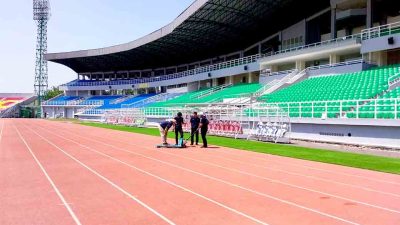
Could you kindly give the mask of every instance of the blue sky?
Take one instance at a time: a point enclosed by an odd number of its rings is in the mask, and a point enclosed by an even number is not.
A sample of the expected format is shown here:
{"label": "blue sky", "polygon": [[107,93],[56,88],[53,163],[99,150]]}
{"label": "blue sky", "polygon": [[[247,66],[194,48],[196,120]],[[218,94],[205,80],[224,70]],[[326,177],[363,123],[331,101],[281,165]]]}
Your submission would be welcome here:
{"label": "blue sky", "polygon": [[[78,50],[92,48],[104,47],[131,41],[160,28],[170,22],[191,4],[194,0],[51,0],[52,15],[48,27],[48,52],[54,52]],[[2,4],[0,11],[0,93],[9,92],[33,92],[36,36],[36,26],[32,18],[32,0],[12,0]],[[49,86],[55,86],[69,81],[76,78],[76,74],[66,67],[53,63],[49,63]]]}

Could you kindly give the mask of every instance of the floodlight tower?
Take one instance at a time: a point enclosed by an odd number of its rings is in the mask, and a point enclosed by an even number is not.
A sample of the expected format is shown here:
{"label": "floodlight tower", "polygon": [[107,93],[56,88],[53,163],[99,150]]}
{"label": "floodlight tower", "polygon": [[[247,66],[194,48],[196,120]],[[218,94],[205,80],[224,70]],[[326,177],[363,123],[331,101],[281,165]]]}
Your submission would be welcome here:
{"label": "floodlight tower", "polygon": [[36,55],[35,78],[34,89],[35,93],[38,97],[39,105],[40,107],[44,94],[48,87],[48,69],[47,62],[44,58],[44,56],[47,52],[47,23],[50,17],[50,4],[49,0],[33,0],[33,18],[37,24],[37,32]]}

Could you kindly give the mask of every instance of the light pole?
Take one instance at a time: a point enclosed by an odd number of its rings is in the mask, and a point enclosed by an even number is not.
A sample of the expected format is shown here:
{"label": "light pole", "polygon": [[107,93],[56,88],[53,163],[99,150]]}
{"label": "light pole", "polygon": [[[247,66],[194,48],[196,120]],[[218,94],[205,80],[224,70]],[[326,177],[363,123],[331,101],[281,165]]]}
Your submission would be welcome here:
{"label": "light pole", "polygon": [[34,89],[35,93],[38,97],[38,104],[41,108],[41,103],[43,99],[44,94],[48,87],[48,69],[47,62],[44,58],[44,56],[47,52],[47,23],[50,17],[50,4],[49,0],[33,0],[33,18],[37,24],[37,32],[36,55],[35,76]]}

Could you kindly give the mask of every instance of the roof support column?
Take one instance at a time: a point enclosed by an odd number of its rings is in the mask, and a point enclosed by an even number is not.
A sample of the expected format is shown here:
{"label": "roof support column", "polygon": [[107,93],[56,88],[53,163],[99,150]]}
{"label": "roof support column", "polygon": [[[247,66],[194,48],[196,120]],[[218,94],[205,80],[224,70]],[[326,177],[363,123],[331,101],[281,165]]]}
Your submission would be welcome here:
{"label": "roof support column", "polygon": [[228,84],[233,84],[234,82],[234,76],[230,76],[229,79]]}
{"label": "roof support column", "polygon": [[297,61],[296,62],[296,69],[299,71],[301,71],[305,69],[305,61],[299,60]]}
{"label": "roof support column", "polygon": [[211,86],[214,87],[218,86],[218,82],[216,78],[215,78],[211,80],[213,81],[212,82]]}
{"label": "roof support column", "polygon": [[366,27],[368,28],[372,28],[373,26],[373,0],[367,0],[367,8]]}
{"label": "roof support column", "polygon": [[337,34],[336,17],[336,5],[333,5],[331,9],[331,39],[335,39],[337,38]]}
{"label": "roof support column", "polygon": [[340,58],[337,54],[333,53],[334,54],[330,54],[329,58],[330,56],[330,62],[331,66],[333,64],[339,63],[340,62]]}
{"label": "roof support column", "polygon": [[249,73],[248,74],[248,83],[253,83],[253,77],[251,72]]}

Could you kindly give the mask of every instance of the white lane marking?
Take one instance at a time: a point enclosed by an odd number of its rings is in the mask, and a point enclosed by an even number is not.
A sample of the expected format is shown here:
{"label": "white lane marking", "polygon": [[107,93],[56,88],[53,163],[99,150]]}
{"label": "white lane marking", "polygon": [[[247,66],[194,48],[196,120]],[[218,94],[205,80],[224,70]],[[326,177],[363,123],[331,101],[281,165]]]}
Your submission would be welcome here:
{"label": "white lane marking", "polygon": [[[57,149],[76,162],[109,184],[116,189],[123,193],[136,202],[156,215],[166,222],[171,225],[176,225],[176,224],[143,202],[128,192],[99,173],[93,169],[83,163],[53,143],[36,132],[32,129],[28,127],[30,130],[42,139]],[[67,205],[66,201],[63,203]]]}
{"label": "white lane marking", "polygon": [[[239,189],[247,191],[251,193],[283,203],[292,206],[300,208],[304,210],[312,212],[329,218],[341,221],[346,223],[353,224],[359,224],[339,217],[310,208],[282,199],[263,193],[236,184],[217,178],[204,174],[170,163],[150,157],[142,154],[129,151],[110,145],[111,144],[101,143],[103,144],[119,150],[125,152],[136,155],[173,167],[195,174],[227,185],[235,187]],[[85,145],[65,137],[61,136],[57,134],[53,133],[53,135],[57,136],[65,140],[69,141],[99,154],[115,160],[122,163],[126,165],[130,165],[130,164],[115,158],[106,154],[93,149]],[[142,147],[148,149],[150,148]]]}
{"label": "white lane marking", "polygon": [[[278,172],[287,174],[295,176],[303,177],[316,180],[323,181],[328,183],[332,183],[338,185],[346,186],[366,191],[378,193],[391,196],[394,197],[400,197],[400,195],[398,194],[382,191],[377,190],[370,188],[364,187],[357,185],[349,184],[341,182],[335,181],[329,179],[321,178],[315,176],[307,175],[301,173],[289,172],[285,170],[280,169],[276,169],[268,167],[256,165],[255,164],[245,163],[241,161],[228,158],[214,155],[210,155],[210,157],[219,158],[225,160],[230,161],[241,164],[246,165],[252,166]],[[75,133],[68,131],[63,131],[73,134]],[[94,139],[87,139],[90,140],[94,141]],[[198,154],[198,151],[194,153]],[[136,146],[138,145],[134,145],[132,146]],[[86,137],[81,137],[84,138]]]}
{"label": "white lane marking", "polygon": [[[54,133],[51,133],[54,135],[77,144],[77,145],[81,146],[89,151],[94,152],[105,157],[113,160],[133,169],[162,181],[173,186],[192,194],[205,200],[215,204],[219,206],[237,214],[253,221],[260,224],[267,225],[269,225],[268,224],[260,220],[246,214],[221,203],[191,190],[173,182],[146,171],[139,168],[130,164],[113,157],[106,154],[90,148],[86,146],[72,140],[70,140]],[[48,142],[50,143],[49,141],[42,137],[44,139]],[[39,134],[37,135],[41,137]],[[42,129],[44,128],[39,128]]]}
{"label": "white lane marking", "polygon": [[200,160],[192,159],[194,158],[182,156],[168,152],[161,151],[162,154],[165,154],[180,158],[188,159],[189,160],[208,165],[223,169],[237,173],[241,174],[246,175],[260,179],[269,181],[273,183],[276,183],[284,185],[291,187],[308,191],[340,199],[347,201],[356,203],[387,211],[400,214],[400,211],[368,203],[340,196],[333,194],[328,193],[305,187],[297,185],[292,184],[278,180],[256,175],[246,172],[231,168],[226,167]]}
{"label": "white lane marking", "polygon": [[[173,186],[185,191],[201,198],[205,200],[215,204],[232,212],[244,217],[257,223],[265,225],[269,225],[267,223],[253,217],[249,215],[232,208],[224,204],[209,198],[205,196],[191,190],[180,185],[151,173],[132,165],[113,157],[106,154],[90,148],[83,145],[77,142],[71,141],[91,151],[110,159],[120,163],[126,166],[136,170],[147,175],[157,179]],[[31,130],[47,142],[51,144],[68,156],[73,159],[80,163],[84,164],[57,146],[39,134],[34,131],[30,128],[27,128]],[[52,134],[57,136],[62,137],[53,133]]]}
{"label": "white lane marking", "polygon": [[[302,167],[310,169],[317,170],[333,174],[339,174],[339,175],[355,177],[368,180],[396,185],[400,185],[400,183],[391,181],[384,180],[373,178],[371,178],[364,176],[353,174],[344,173],[340,172],[332,171],[324,169],[316,168],[311,166],[307,166],[298,164],[293,164],[281,162],[277,162],[283,165]],[[241,154],[236,154],[233,152],[229,152],[229,150],[216,149],[217,152],[231,154],[229,155],[241,156]],[[246,151],[242,150],[234,149],[237,151],[241,151],[244,153],[252,153],[256,154],[257,152]],[[258,158],[256,157],[250,156],[248,157],[254,158],[261,159],[266,162],[271,162],[266,159],[262,157]],[[308,161],[304,159],[301,159],[292,158],[293,160],[297,160]],[[275,155],[270,155],[274,157],[279,157],[286,158],[286,157]],[[124,133],[124,132],[116,130],[112,130],[112,131],[120,133]],[[265,157],[265,154],[260,154],[260,155]],[[373,171],[379,173],[384,173],[377,171]],[[321,162],[315,162],[318,163],[323,163]],[[356,169],[361,169],[359,168],[353,168]],[[339,166],[341,165],[337,165],[335,166]],[[333,164],[332,164],[330,165],[335,165]]]}
{"label": "white lane marking", "polygon": [[[378,179],[354,174],[350,174],[342,172],[333,171],[324,169],[316,168],[311,166],[307,166],[299,164],[295,164],[280,162],[278,162],[279,164],[293,166],[301,167],[310,169],[315,170],[317,170],[333,174],[339,174],[345,176],[357,177],[358,178],[368,180],[384,183],[387,183],[395,185],[400,185],[400,183],[391,181]],[[221,153],[226,153],[232,155],[238,156],[242,156],[242,154],[235,154],[235,152],[250,153],[256,154],[257,152],[246,151],[238,149],[235,149],[236,151],[227,150],[219,149],[214,150]],[[259,153],[261,157],[257,156],[248,156],[255,159],[261,159],[266,162],[271,162],[266,159],[266,157],[270,154],[261,154]],[[305,161],[310,162],[309,160],[292,158],[289,158],[289,159]],[[273,157],[287,158],[287,157],[275,155],[269,155]],[[124,132],[116,130],[111,130],[120,133],[124,133]],[[342,167],[346,167],[341,165],[329,164],[332,165]],[[385,173],[377,171],[373,171],[373,172],[385,174]],[[363,170],[360,168],[355,168],[353,169],[358,169]],[[324,163],[322,162],[314,162],[317,163]],[[225,146],[220,146],[223,147]]]}
{"label": "white lane marking", "polygon": [[73,219],[76,225],[81,225],[81,223],[78,218],[65,199],[53,181],[36,156],[24,138],[21,134],[16,126],[14,124],[14,127],[16,130],[20,138],[23,142],[32,156],[51,185],[60,199],[61,199],[62,203],[65,207]]}
{"label": "white lane marking", "polygon": [[[292,184],[278,180],[264,177],[256,175],[246,172],[218,165],[219,164],[210,163],[205,161],[193,159],[193,158],[182,156],[163,151],[159,151],[159,153],[170,155],[177,157],[182,158],[209,165],[224,169],[230,171],[246,175],[276,183],[284,185],[291,187],[308,191],[340,199],[356,203],[370,207],[395,213],[400,213],[400,211],[368,203],[332,194],[305,187],[300,186]],[[83,137],[79,137],[86,139],[90,141],[96,142],[113,148],[133,154],[139,155],[153,160],[159,160],[154,158],[145,156],[141,154],[126,150],[113,145],[96,140]],[[152,149],[145,147],[139,146],[146,149],[153,150]],[[137,147],[139,147],[138,145],[128,144]],[[127,143],[122,143],[125,144]]]}
{"label": "white lane marking", "polygon": [[[385,183],[387,183],[395,185],[400,185],[400,183],[391,181],[384,180],[373,178],[371,178],[364,176],[354,174],[350,174],[342,172],[333,171],[325,169],[318,168],[311,166],[303,165],[295,163],[295,164],[283,162],[278,162],[278,163],[283,165],[287,165],[305,168],[324,172],[332,174],[336,174],[344,176],[355,177],[362,179],[378,182]],[[217,151],[221,153],[225,153],[229,155],[239,156],[238,157],[243,156],[240,154],[235,154],[233,151],[229,152],[229,150],[218,149]],[[250,156],[247,157],[251,158],[261,160],[265,162],[272,162],[264,157],[257,157],[248,155]],[[284,158],[286,157],[276,155],[272,155],[270,156],[276,157],[280,157]],[[298,159],[292,158],[295,160],[301,160],[306,161],[308,160],[302,159]],[[331,165],[340,167],[342,165],[338,165],[332,164]],[[257,153],[255,152],[251,152],[245,151],[248,153]],[[381,173],[382,172],[376,171],[377,173]],[[356,169],[362,169],[360,168],[353,168]],[[324,163],[322,162],[316,162],[319,163]]]}
{"label": "white lane marking", "polygon": [[292,175],[297,176],[305,177],[311,179],[322,181],[335,184],[340,185],[351,187],[358,189],[362,189],[363,190],[382,194],[387,195],[394,197],[400,197],[400,195],[398,194],[382,191],[377,190],[357,185],[349,184],[328,179],[313,176],[309,175],[301,174],[302,173],[289,172],[285,170],[273,168],[271,168],[264,166],[260,166],[255,164],[245,163],[241,161],[219,156],[213,156],[211,157],[219,158],[241,164],[246,165],[252,166],[265,169],[268,170],[275,171]]}

